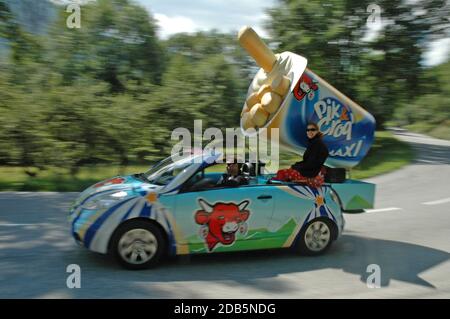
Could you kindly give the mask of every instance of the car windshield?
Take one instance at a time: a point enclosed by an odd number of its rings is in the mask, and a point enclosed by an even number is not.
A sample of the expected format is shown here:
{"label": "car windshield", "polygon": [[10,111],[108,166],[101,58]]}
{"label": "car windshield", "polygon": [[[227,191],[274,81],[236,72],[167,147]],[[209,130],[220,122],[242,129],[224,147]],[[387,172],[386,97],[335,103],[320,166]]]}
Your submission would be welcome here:
{"label": "car windshield", "polygon": [[192,159],[190,156],[185,158],[174,163],[171,157],[166,158],[153,166],[148,171],[144,173],[145,178],[151,183],[157,185],[163,186],[167,185],[179,174],[186,168],[192,164]]}
{"label": "car windshield", "polygon": [[147,179],[148,179],[148,177],[152,175],[158,171],[162,168],[169,165],[173,163],[172,159],[171,157],[167,157],[158,162],[152,166],[151,166],[149,170],[147,170],[144,174]]}

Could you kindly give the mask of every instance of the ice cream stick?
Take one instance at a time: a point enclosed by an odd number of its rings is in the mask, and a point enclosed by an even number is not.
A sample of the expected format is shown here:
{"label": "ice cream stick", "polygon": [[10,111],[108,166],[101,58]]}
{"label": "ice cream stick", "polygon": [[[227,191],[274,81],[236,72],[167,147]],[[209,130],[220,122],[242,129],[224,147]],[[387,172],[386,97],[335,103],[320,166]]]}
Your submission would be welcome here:
{"label": "ice cream stick", "polygon": [[246,26],[240,29],[238,34],[238,38],[239,42],[244,49],[253,57],[256,63],[268,73],[272,70],[273,66],[277,60],[275,55],[272,51],[261,39],[257,34],[251,27]]}

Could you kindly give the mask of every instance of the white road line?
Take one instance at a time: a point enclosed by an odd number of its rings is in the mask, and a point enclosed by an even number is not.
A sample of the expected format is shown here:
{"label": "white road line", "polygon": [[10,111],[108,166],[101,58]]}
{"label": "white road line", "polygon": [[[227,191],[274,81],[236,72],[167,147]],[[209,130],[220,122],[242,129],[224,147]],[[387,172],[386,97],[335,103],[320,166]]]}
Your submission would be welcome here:
{"label": "white road line", "polygon": [[450,202],[450,197],[448,198],[446,198],[438,200],[426,202],[425,202],[421,204],[428,205],[434,205]]}
{"label": "white road line", "polygon": [[368,213],[377,212],[382,212],[389,211],[400,210],[403,208],[392,207],[388,207],[390,208],[374,209],[368,209],[364,211],[366,212],[370,212]]}

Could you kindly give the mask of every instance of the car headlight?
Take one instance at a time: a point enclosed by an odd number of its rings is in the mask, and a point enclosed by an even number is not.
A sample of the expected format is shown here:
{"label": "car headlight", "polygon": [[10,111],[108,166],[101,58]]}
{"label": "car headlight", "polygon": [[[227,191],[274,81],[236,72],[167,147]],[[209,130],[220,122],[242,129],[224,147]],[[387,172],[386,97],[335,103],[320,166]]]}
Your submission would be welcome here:
{"label": "car headlight", "polygon": [[120,191],[115,193],[106,195],[106,196],[97,197],[87,201],[87,202],[82,205],[82,208],[88,210],[94,210],[103,209],[107,208],[111,206],[115,203],[126,197],[128,193],[124,191]]}

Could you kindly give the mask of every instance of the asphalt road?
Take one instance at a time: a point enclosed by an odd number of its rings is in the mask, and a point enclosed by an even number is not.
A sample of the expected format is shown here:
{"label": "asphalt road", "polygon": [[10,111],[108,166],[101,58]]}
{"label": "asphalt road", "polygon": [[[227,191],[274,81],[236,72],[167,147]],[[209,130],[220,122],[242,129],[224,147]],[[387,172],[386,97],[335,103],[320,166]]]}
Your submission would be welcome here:
{"label": "asphalt road", "polygon": [[[381,298],[450,298],[450,142],[399,131],[396,136],[411,143],[417,151],[417,159],[413,164],[395,172],[368,180],[377,184],[376,209],[363,214],[346,215],[346,232],[325,255],[318,257],[300,257],[285,251],[262,251],[209,256],[185,257],[167,261],[157,269],[134,272],[121,269],[110,259],[78,247],[69,235],[69,227],[66,220],[68,208],[77,193],[26,193],[8,192],[0,193],[0,298]],[[81,288],[69,289],[66,285],[67,274],[66,267],[70,264],[78,264],[81,268]],[[381,272],[381,288],[368,288],[366,281],[368,276],[367,267],[370,263],[379,265]]]}

